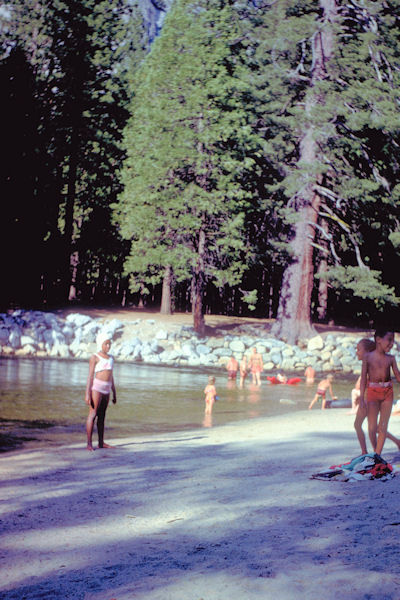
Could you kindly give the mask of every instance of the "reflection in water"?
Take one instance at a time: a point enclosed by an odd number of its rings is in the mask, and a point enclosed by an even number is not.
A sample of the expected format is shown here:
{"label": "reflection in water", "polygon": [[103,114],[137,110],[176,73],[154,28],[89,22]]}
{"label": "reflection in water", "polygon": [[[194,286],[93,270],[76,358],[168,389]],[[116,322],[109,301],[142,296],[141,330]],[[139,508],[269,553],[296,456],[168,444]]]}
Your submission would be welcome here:
{"label": "reflection in water", "polygon": [[203,427],[212,427],[213,422],[212,419],[212,414],[206,414],[204,415],[203,424],[202,422]]}
{"label": "reflection in water", "polygon": [[249,403],[254,404],[259,402],[260,400],[261,390],[260,386],[256,384],[250,383],[248,387],[249,391],[248,399]]}
{"label": "reflection in water", "polygon": [[[219,398],[213,409],[212,419],[205,423],[204,414],[204,388],[209,372],[199,369],[184,369],[117,362],[114,371],[118,401],[116,406],[110,404],[107,414],[107,438],[131,437],[136,435],[193,429],[199,427],[224,425],[229,422],[296,411],[306,409],[314,394],[315,386],[266,385],[264,379],[260,387],[247,381],[241,389],[232,381],[227,382],[225,373],[216,374],[216,386]],[[41,443],[52,444],[84,442],[87,411],[84,396],[89,362],[33,359],[0,359],[0,406],[3,435],[34,439],[26,443]],[[353,382],[340,382],[335,379],[335,390],[340,397],[349,397]],[[291,402],[280,402],[288,398]]]}

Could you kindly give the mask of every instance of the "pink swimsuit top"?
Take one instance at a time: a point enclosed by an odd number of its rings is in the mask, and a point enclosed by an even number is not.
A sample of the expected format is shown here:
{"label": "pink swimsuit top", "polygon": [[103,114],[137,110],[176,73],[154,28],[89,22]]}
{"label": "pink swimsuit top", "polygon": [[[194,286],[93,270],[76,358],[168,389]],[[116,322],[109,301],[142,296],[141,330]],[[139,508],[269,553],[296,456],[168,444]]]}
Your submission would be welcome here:
{"label": "pink swimsuit top", "polygon": [[96,353],[95,356],[96,356],[100,359],[99,360],[96,364],[94,369],[94,373],[95,373],[106,370],[112,370],[113,368],[113,364],[114,360],[112,356],[110,354],[108,358],[105,358]]}

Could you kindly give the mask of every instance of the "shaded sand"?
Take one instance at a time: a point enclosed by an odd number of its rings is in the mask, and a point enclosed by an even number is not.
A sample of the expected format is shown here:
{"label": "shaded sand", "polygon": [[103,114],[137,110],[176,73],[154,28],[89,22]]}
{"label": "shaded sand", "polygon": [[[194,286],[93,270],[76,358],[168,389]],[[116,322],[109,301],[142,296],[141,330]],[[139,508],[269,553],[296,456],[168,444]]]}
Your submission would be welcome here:
{"label": "shaded sand", "polygon": [[[2,478],[1,493],[1,556],[0,598],[8,600],[64,599],[79,600],[268,600],[305,599],[398,600],[400,596],[399,552],[400,538],[400,475],[387,482],[375,481],[346,483],[310,480],[310,474],[359,454],[352,428],[352,417],[339,410],[305,412],[189,432],[114,441],[116,448],[88,453],[83,444],[50,450],[15,451],[0,457]],[[394,463],[400,462],[400,455],[389,441],[383,456]],[[392,418],[391,431],[400,435],[400,419]]]}

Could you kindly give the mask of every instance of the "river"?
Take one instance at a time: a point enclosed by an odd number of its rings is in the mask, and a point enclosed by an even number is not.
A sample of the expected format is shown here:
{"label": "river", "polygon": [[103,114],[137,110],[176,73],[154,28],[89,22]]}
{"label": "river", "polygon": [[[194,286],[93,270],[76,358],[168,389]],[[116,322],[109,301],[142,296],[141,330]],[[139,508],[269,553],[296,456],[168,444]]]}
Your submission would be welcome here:
{"label": "river", "polygon": [[[247,381],[243,389],[228,381],[224,373],[216,374],[216,386],[219,399],[215,404],[211,421],[204,421],[204,397],[203,392],[209,373],[202,369],[187,369],[122,363],[116,363],[114,373],[117,391],[117,405],[109,405],[106,420],[106,439],[129,437],[137,435],[186,430],[207,426],[220,426],[231,422],[269,416],[306,409],[315,392],[316,385],[308,386],[303,382],[296,386],[266,384],[264,379],[262,386],[258,388]],[[85,421],[87,414],[84,396],[88,367],[88,362],[74,361],[1,358],[0,363],[0,451],[21,447],[30,447],[85,442]],[[334,381],[333,390],[338,397],[349,397],[354,378],[348,379],[341,378]],[[96,431],[93,440],[97,443]]]}

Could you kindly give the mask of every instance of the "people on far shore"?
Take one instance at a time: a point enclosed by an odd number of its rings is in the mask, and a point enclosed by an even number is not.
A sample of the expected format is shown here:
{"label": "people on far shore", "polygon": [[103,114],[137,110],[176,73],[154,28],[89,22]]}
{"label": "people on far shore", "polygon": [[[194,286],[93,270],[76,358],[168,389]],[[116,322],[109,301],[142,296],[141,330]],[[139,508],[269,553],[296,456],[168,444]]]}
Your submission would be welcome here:
{"label": "people on far shore", "polygon": [[394,342],[394,332],[384,328],[378,328],[375,332],[375,350],[364,355],[362,365],[360,389],[360,407],[367,411],[369,437],[374,451],[380,456],[387,436],[387,429],[393,405],[393,385],[391,377],[391,372],[400,383],[400,373],[394,356],[389,354]]}
{"label": "people on far shore", "polygon": [[215,386],[215,377],[211,376],[208,379],[208,383],[204,390],[205,398],[205,414],[212,414],[213,406],[216,400],[217,394]]}
{"label": "people on far shore", "polygon": [[263,363],[261,354],[259,354],[256,347],[252,347],[252,352],[249,359],[249,368],[252,375],[252,382],[257,385],[261,385],[261,373],[263,370]]}
{"label": "people on far shore", "polygon": [[228,361],[226,367],[226,368],[228,372],[228,379],[231,380],[236,380],[239,367],[239,366],[238,362],[234,356],[231,356]]}
{"label": "people on far shore", "polygon": [[[367,416],[367,410],[366,406],[360,406],[360,393],[361,375],[357,381],[351,393],[352,403],[352,410],[350,414],[352,414],[355,407],[356,417],[354,422],[354,426],[360,446],[362,455],[367,453],[366,439],[362,426]],[[357,343],[356,352],[357,358],[362,361],[367,353],[375,351],[375,342],[367,338],[363,338]],[[396,444],[400,450],[400,440],[387,431],[386,436],[388,438]]]}
{"label": "people on far shore", "polygon": [[96,342],[99,351],[90,357],[89,366],[89,372],[86,389],[85,401],[89,408],[89,412],[86,423],[87,439],[87,449],[93,452],[92,437],[95,420],[97,419],[98,443],[98,448],[110,448],[112,447],[104,442],[104,428],[106,411],[108,406],[111,391],[113,395],[113,403],[117,403],[116,393],[113,375],[113,367],[114,359],[109,353],[111,346],[111,340],[109,334],[100,333],[97,337]]}
{"label": "people on far shore", "polygon": [[306,383],[309,384],[313,384],[315,380],[315,369],[310,365],[308,365],[305,370],[304,375],[306,379]]}
{"label": "people on far shore", "polygon": [[[317,387],[316,393],[308,408],[312,409],[313,405],[321,398],[321,409],[329,408],[331,401],[335,400],[336,398],[333,393],[332,386],[332,382],[334,378],[332,374],[328,374],[327,377],[320,381]],[[326,397],[327,392],[329,392],[331,399],[329,402]]]}

